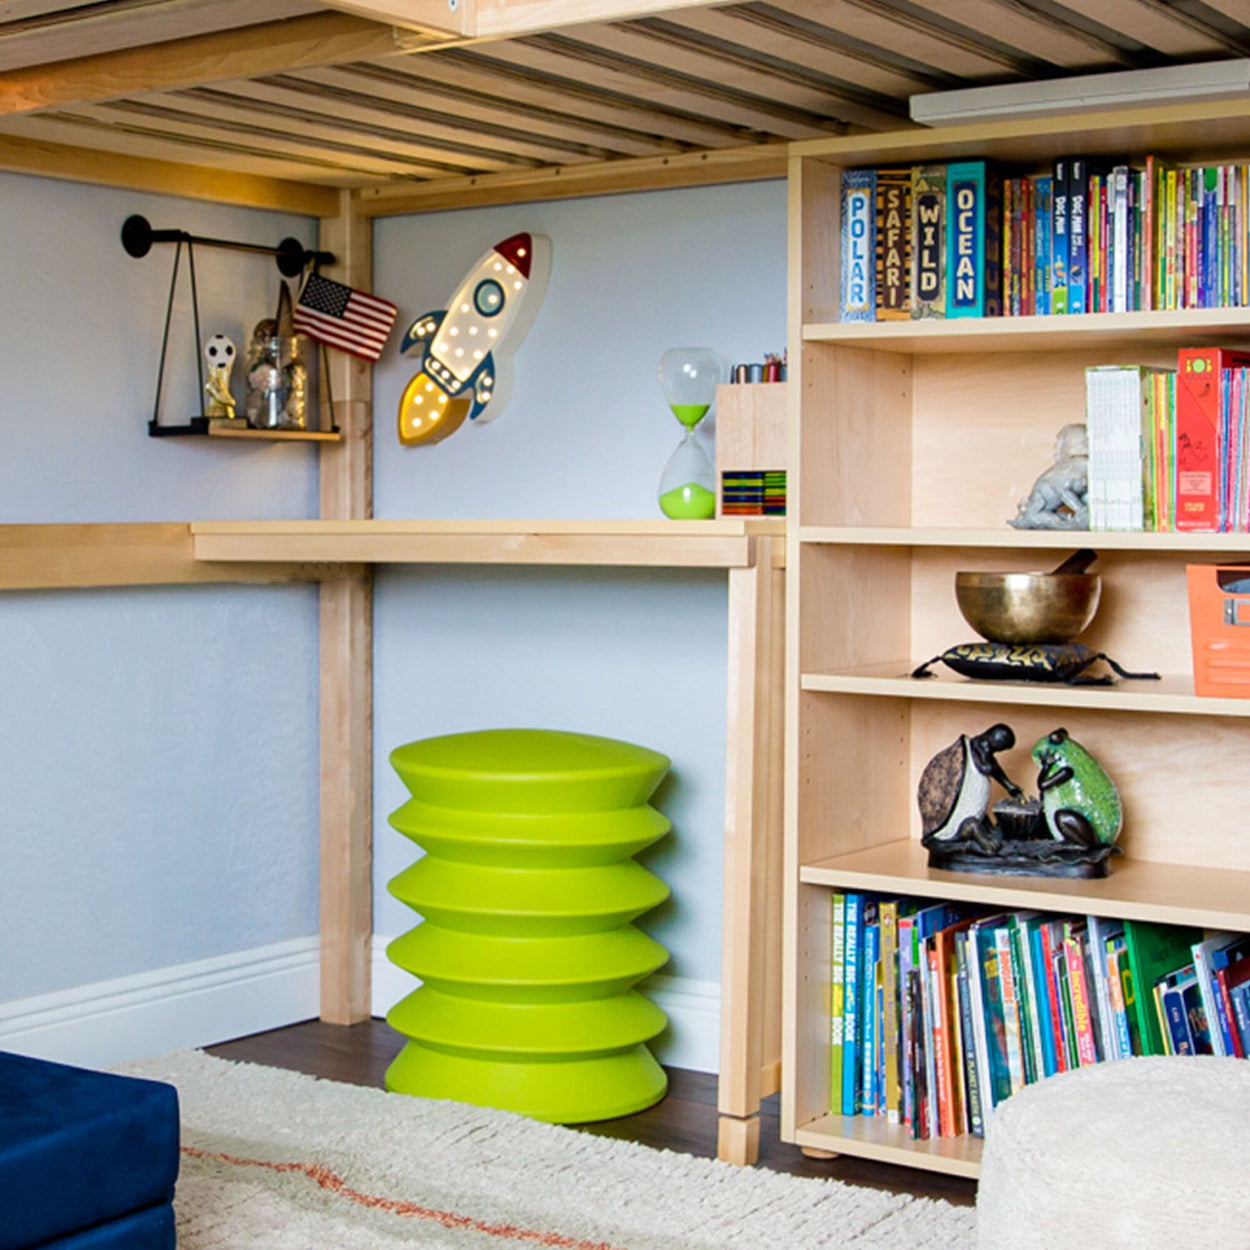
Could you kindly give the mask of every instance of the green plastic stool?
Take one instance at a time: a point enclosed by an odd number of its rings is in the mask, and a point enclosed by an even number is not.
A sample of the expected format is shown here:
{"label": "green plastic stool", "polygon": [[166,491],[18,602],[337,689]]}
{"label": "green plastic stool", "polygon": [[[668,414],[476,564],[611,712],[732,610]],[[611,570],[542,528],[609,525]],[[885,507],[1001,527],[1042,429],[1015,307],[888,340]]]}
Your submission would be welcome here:
{"label": "green plastic stool", "polygon": [[588,1122],[634,1113],[658,1102],[667,1090],[666,1076],[645,1044],[665,1029],[666,1015],[632,987],[667,961],[667,951],[630,922],[668,897],[668,887],[631,858],[670,830],[670,822],[647,803],[671,764],[661,753],[612,739],[554,731],[517,729],[446,735],[398,747],[389,758],[413,797],[390,817],[390,823],[428,853],[389,882],[389,892],[423,916],[424,923],[390,943],[387,957],[424,983],[389,1011],[388,1023],[409,1039],[386,1073],[388,1090],[499,1108],[553,1123]]}

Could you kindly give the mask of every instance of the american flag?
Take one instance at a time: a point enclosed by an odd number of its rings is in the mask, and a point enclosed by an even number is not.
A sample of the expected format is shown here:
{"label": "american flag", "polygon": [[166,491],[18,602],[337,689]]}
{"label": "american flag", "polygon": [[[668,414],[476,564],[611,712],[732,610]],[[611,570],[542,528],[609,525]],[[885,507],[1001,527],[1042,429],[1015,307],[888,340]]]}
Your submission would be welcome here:
{"label": "american flag", "polygon": [[315,273],[309,276],[294,308],[293,323],[295,330],[317,341],[371,361],[378,360],[398,311],[397,306],[383,299],[330,280]]}

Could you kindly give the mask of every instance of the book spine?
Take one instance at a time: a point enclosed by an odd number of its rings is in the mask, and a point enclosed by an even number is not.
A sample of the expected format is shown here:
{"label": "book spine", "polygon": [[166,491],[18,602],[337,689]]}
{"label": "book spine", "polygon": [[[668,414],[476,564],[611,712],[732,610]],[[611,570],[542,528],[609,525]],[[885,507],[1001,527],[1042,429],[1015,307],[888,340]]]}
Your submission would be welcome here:
{"label": "book spine", "polygon": [[1180,989],[1165,982],[1159,986],[1162,997],[1165,1022],[1170,1035],[1171,1053],[1178,1055],[1191,1055],[1195,1053],[1192,1037],[1189,1030],[1183,999]]}
{"label": "book spine", "polygon": [[875,233],[876,255],[876,316],[879,321],[910,319],[910,220],[911,172],[909,168],[889,168],[876,171],[876,212]]}
{"label": "book spine", "polygon": [[1133,1057],[1133,1049],[1128,1024],[1128,1017],[1123,992],[1123,984],[1121,970],[1121,961],[1124,956],[1122,939],[1116,939],[1108,953],[1108,990],[1116,1033],[1116,1054],[1121,1058]]}
{"label": "book spine", "polygon": [[1043,947],[1043,923],[1037,923],[1025,927],[1025,938],[1029,948],[1030,988],[1035,1006],[1036,1022],[1036,1036],[1040,1050],[1039,1061],[1039,1073],[1044,1077],[1054,1075],[1057,1070],[1047,971]]}
{"label": "book spine", "polygon": [[1012,1093],[1018,1092],[1026,1083],[1024,1058],[1015,970],[1012,961],[1010,936],[1005,926],[995,931],[995,936],[1007,1053]]}
{"label": "book spine", "polygon": [[899,1071],[901,1115],[903,1125],[910,1129],[913,1123],[912,1052],[910,1041],[910,1030],[912,1026],[912,1006],[908,978],[913,965],[913,942],[912,931],[914,926],[912,918],[900,916],[899,921],[898,962],[899,1030]]}
{"label": "book spine", "polygon": [[1020,281],[1019,262],[1020,237],[1018,217],[1019,210],[1018,195],[1019,179],[1007,179],[1004,183],[1003,236],[1004,314],[1014,316],[1020,315]]}
{"label": "book spine", "polygon": [[1088,311],[1087,294],[1089,256],[1088,247],[1088,162],[1080,157],[1071,159],[1071,177],[1068,200],[1068,233],[1069,255],[1068,278],[1068,311],[1073,314]]}
{"label": "book spine", "polygon": [[1010,917],[1008,927],[1009,940],[1020,1012],[1022,1045],[1026,1083],[1031,1084],[1042,1078],[1043,1068],[1041,1045],[1039,1036],[1035,989],[1032,978],[1032,964],[1022,918],[1018,914]]}
{"label": "book spine", "polygon": [[993,1107],[1000,1105],[1013,1091],[1007,1045],[1006,1023],[1003,1005],[998,954],[994,930],[987,927],[977,932],[977,948],[981,969],[982,989],[986,1019],[986,1032]]}
{"label": "book spine", "polygon": [[900,1022],[898,980],[898,918],[899,906],[897,901],[885,901],[880,904],[882,947],[883,1048],[885,1113],[889,1124],[900,1123],[902,1106],[899,1068],[899,1039]]}
{"label": "book spine", "polygon": [[1052,175],[1051,254],[1051,272],[1050,295],[1052,314],[1064,314],[1068,312],[1068,264],[1069,260],[1068,227],[1069,160],[1059,160],[1054,163]]}
{"label": "book spine", "polygon": [[1115,166],[1112,174],[1113,190],[1112,204],[1114,227],[1110,243],[1113,260],[1113,285],[1111,311],[1121,312],[1129,310],[1130,239],[1129,196],[1129,170],[1126,165]]}
{"label": "book spine", "polygon": [[1238,1058],[1246,1058],[1246,1049],[1244,1045],[1242,1023],[1237,1017],[1228,981],[1226,968],[1216,969],[1214,974],[1216,994],[1223,1005],[1223,1012],[1230,1025],[1229,1041],[1230,1047],[1229,1053]]}
{"label": "book spine", "polygon": [[937,1136],[953,1136],[953,1103],[951,1073],[951,1061],[948,1046],[948,1031],[945,1006],[946,998],[936,940],[929,942],[927,953],[929,981],[929,994],[933,1009],[930,1025],[930,1039],[933,1052],[937,1111]]}
{"label": "book spine", "polygon": [[1002,315],[1002,179],[982,161],[953,163],[947,167],[949,224],[948,234],[947,317],[981,317]]}
{"label": "book spine", "polygon": [[1073,934],[1068,934],[1063,942],[1068,970],[1078,1057],[1080,1066],[1087,1066],[1096,1063],[1098,1058],[1094,1036],[1090,1004],[1090,998],[1079,939]]}
{"label": "book spine", "polygon": [[911,268],[912,276],[910,314],[913,319],[940,319],[946,316],[946,195],[947,172],[944,165],[915,166],[912,171],[911,206]]}
{"label": "book spine", "polygon": [[1054,1071],[1062,1072],[1067,1070],[1066,1053],[1063,1038],[1063,1024],[1055,965],[1055,944],[1056,922],[1049,921],[1040,926],[1039,932],[1042,948],[1043,968],[1049,1012]]}
{"label": "book spine", "polygon": [[846,942],[846,896],[840,892],[835,892],[832,898],[831,981],[831,1026],[830,1035],[832,1110],[840,1113],[842,1104],[844,1037],[845,948]]}
{"label": "book spine", "polygon": [[967,1130],[973,1137],[984,1137],[984,1122],[980,1060],[981,1043],[978,1037],[974,1014],[976,1007],[974,991],[975,976],[971,975],[975,963],[970,954],[972,941],[967,930],[955,934],[956,981],[963,1065],[963,1080]]}
{"label": "book spine", "polygon": [[912,1094],[912,1114],[910,1130],[913,1139],[924,1140],[930,1137],[928,1106],[927,1066],[925,1060],[925,1022],[922,990],[924,973],[916,960],[908,972],[905,990],[907,1002],[909,1026],[907,1036],[908,1061],[910,1068],[910,1083]]}
{"label": "book spine", "polygon": [[863,955],[860,974],[861,989],[860,1018],[862,1022],[862,1042],[860,1056],[861,1113],[867,1116],[875,1116],[877,1112],[877,1049],[878,1045],[877,992],[879,964],[879,944],[880,932],[875,905],[871,901],[866,905],[863,935]]}
{"label": "book spine", "polygon": [[842,1102],[842,1114],[849,1116],[860,1114],[862,1093],[859,1057],[859,1048],[862,1026],[859,1020],[859,993],[863,910],[863,896],[857,893],[848,893],[846,897],[846,941],[843,1012],[844,1020]]}
{"label": "book spine", "polygon": [[846,321],[874,321],[876,316],[875,208],[876,192],[876,170],[845,170],[842,175],[841,194],[842,233],[841,300],[841,320]]}
{"label": "book spine", "polygon": [[1035,257],[1036,285],[1036,314],[1049,315],[1052,311],[1052,292],[1053,268],[1052,257],[1053,179],[1050,175],[1036,178],[1035,189],[1035,214],[1034,221],[1036,248]]}
{"label": "book spine", "polygon": [[1175,524],[1177,531],[1218,532],[1218,491],[1219,355],[1211,348],[1182,348],[1178,353],[1178,372],[1176,402],[1176,502]]}

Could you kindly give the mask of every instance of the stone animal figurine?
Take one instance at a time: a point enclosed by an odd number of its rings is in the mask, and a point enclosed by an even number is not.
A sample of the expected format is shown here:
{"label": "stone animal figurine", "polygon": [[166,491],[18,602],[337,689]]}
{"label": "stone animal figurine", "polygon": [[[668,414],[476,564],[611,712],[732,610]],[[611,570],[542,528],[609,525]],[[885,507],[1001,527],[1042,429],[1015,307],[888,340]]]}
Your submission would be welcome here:
{"label": "stone animal figurine", "polygon": [[1017,516],[1009,522],[1016,529],[1087,530],[1089,526],[1088,499],[1088,441],[1085,424],[1073,423],[1060,428],[1054,447],[1054,462],[1038,476],[1027,498],[1019,504]]}
{"label": "stone animal figurine", "polygon": [[976,736],[963,735],[932,758],[924,769],[918,788],[918,800],[922,822],[922,845],[952,847],[960,843],[974,842],[985,853],[992,854],[1002,839],[987,817],[991,780],[996,781],[1016,799],[1023,799],[1023,792],[1004,773],[995,756],[1015,746],[1015,734],[1006,724],[998,723]]}
{"label": "stone animal figurine", "polygon": [[1091,850],[1115,845],[1122,829],[1123,813],[1121,798],[1113,781],[1088,751],[1068,735],[1066,729],[1058,728],[1037,742],[1030,754],[1039,767],[1038,784],[1046,828],[1052,839]]}

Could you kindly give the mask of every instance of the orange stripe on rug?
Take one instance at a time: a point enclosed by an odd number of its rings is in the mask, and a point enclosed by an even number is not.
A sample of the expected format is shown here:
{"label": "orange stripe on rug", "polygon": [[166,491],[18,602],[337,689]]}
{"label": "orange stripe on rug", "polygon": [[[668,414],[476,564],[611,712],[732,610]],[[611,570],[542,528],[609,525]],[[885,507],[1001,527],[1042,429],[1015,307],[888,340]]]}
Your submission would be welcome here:
{"label": "orange stripe on rug", "polygon": [[197,1159],[213,1160],[237,1166],[258,1168],[284,1174],[299,1173],[314,1181],[319,1187],[367,1208],[383,1211],[404,1218],[429,1220],[449,1229],[465,1229],[496,1237],[531,1243],[556,1250],[620,1250],[605,1242],[593,1242],[552,1232],[528,1229],[509,1224],[489,1224],[471,1217],[427,1207],[408,1201],[363,1193],[348,1186],[344,1179],[324,1165],[300,1162],[277,1162],[245,1158],[183,1146],[182,1153]]}

